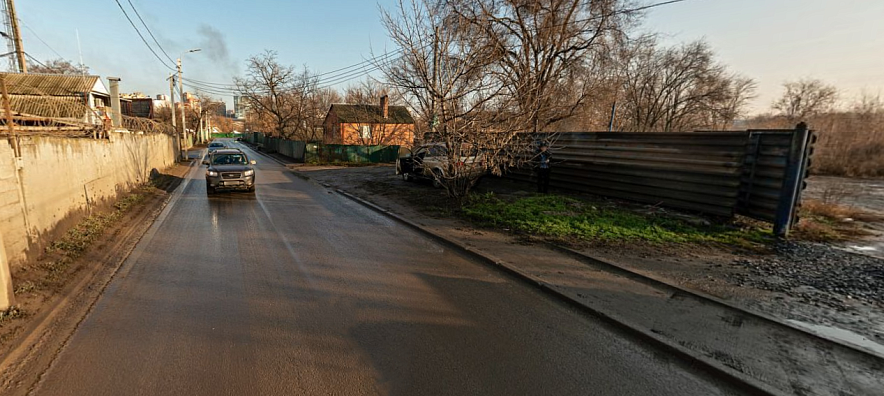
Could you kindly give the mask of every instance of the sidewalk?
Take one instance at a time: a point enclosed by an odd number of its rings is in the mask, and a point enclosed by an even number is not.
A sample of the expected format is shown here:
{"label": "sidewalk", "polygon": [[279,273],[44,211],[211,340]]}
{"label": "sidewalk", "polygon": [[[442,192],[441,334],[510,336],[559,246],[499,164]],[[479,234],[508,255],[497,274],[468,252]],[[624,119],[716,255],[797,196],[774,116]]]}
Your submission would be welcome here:
{"label": "sidewalk", "polygon": [[[515,241],[511,236],[493,231],[475,229],[452,219],[427,217],[380,194],[374,194],[351,185],[342,187],[362,199],[369,201],[395,216],[447,241],[486,258],[486,262],[498,265],[574,304],[618,324],[636,334],[654,339],[670,351],[696,357],[698,364],[709,365],[747,380],[775,393],[807,395],[877,395],[884,387],[884,359],[827,343],[808,334],[786,331],[751,315],[747,315],[693,299],[674,289],[651,284],[561,252],[552,250],[546,246]],[[315,180],[322,185],[347,185],[326,177]],[[294,172],[309,179],[311,169],[307,166]]]}

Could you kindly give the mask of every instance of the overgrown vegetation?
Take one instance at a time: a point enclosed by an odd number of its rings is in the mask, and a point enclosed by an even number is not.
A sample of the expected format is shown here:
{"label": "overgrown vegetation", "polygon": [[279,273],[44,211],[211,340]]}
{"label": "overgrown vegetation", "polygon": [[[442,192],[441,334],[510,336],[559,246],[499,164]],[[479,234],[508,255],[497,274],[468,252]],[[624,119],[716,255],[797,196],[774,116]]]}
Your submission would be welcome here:
{"label": "overgrown vegetation", "polygon": [[106,213],[101,213],[90,215],[68,231],[62,238],[52,243],[47,249],[48,253],[57,252],[61,253],[65,256],[73,258],[78,256],[87,248],[99,237],[103,234],[106,229],[116,221],[132,206],[145,199],[145,188],[142,188],[118,200],[113,206],[114,210]]}
{"label": "overgrown vegetation", "polygon": [[884,177],[884,103],[880,95],[864,94],[851,102],[838,102],[839,93],[836,88],[819,80],[805,79],[785,83],[783,95],[774,105],[775,113],[758,116],[750,120],[748,126],[752,128],[793,128],[798,121],[805,121],[818,136],[811,170],[814,174],[853,177]]}
{"label": "overgrown vegetation", "polygon": [[695,225],[683,220],[663,214],[644,214],[611,204],[588,202],[557,195],[547,195],[505,200],[490,193],[472,198],[463,206],[462,213],[469,219],[482,225],[556,239],[611,242],[616,241],[643,241],[653,243],[721,243],[743,246],[761,243],[769,239],[770,231],[756,227],[739,227],[735,225]]}

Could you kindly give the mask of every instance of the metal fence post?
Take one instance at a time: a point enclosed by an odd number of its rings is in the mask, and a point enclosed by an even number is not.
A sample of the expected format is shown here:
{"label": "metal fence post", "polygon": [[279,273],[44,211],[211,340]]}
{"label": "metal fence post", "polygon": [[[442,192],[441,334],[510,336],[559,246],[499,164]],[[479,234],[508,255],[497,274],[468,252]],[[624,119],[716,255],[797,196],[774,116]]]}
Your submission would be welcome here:
{"label": "metal fence post", "polygon": [[793,224],[804,180],[806,161],[807,146],[810,132],[806,123],[800,122],[797,126],[792,138],[790,147],[788,160],[786,164],[785,175],[779,202],[777,208],[776,217],[774,223],[774,234],[779,237],[786,237]]}

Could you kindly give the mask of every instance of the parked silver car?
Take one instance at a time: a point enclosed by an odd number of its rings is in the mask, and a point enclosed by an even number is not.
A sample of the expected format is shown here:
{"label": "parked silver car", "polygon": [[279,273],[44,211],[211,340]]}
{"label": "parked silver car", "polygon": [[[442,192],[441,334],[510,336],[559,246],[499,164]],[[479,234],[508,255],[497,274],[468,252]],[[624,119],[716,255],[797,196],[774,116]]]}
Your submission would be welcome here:
{"label": "parked silver car", "polygon": [[444,143],[430,143],[419,147],[411,153],[398,159],[396,163],[396,175],[402,175],[404,180],[427,179],[432,180],[435,187],[442,187],[441,181],[449,176],[450,169],[454,168],[457,173],[457,177],[478,177],[484,175],[487,171],[483,156],[479,151],[466,148],[462,150],[461,156],[457,158],[453,166],[449,166],[450,159],[448,149]]}

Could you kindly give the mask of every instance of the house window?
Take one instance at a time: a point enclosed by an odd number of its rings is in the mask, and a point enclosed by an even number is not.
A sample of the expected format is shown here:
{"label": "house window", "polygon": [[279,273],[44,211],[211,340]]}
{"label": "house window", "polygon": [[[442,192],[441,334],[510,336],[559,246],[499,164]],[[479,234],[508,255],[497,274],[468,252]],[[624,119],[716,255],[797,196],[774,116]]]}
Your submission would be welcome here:
{"label": "house window", "polygon": [[361,126],[360,129],[360,134],[362,139],[370,139],[372,138],[371,127],[366,125],[367,126]]}

